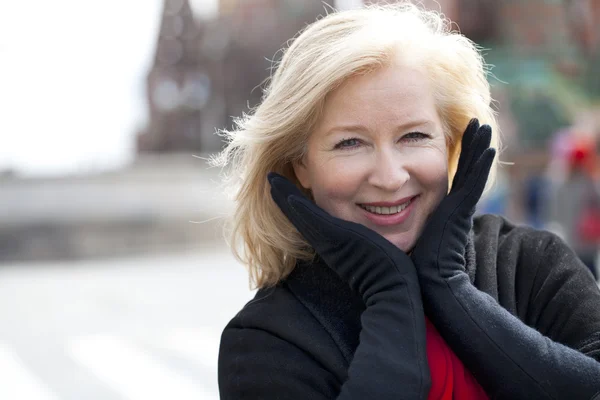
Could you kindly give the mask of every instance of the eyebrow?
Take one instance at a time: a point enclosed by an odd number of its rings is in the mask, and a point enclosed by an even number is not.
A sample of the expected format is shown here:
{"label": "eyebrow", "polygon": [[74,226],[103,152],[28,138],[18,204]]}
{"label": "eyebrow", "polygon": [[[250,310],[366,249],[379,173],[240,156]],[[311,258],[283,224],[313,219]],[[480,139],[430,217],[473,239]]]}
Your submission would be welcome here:
{"label": "eyebrow", "polygon": [[[367,127],[363,125],[359,124],[351,124],[349,125],[338,125],[333,127],[329,129],[325,132],[325,136],[328,136],[336,132],[347,132],[368,131]],[[425,119],[420,120],[415,120],[396,126],[395,131],[403,131],[411,129],[420,126],[430,126],[435,125],[433,121]]]}

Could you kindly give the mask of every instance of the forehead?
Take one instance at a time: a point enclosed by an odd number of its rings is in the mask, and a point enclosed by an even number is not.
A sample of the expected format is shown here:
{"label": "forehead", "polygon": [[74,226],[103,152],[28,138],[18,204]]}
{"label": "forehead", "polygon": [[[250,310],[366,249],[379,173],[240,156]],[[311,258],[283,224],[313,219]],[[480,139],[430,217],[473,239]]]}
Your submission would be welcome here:
{"label": "forehead", "polygon": [[322,123],[328,125],[339,123],[378,124],[387,122],[404,123],[414,120],[427,121],[434,123],[439,123],[439,119],[432,89],[428,76],[417,68],[398,65],[392,65],[364,75],[355,76],[348,79],[327,97],[323,108]]}

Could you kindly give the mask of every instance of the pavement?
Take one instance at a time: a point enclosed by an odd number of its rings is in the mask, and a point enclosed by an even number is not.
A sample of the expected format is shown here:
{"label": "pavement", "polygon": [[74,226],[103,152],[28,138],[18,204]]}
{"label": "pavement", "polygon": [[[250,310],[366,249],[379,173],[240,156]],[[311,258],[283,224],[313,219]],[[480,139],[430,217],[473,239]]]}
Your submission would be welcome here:
{"label": "pavement", "polygon": [[102,260],[6,264],[0,270],[0,369],[2,376],[0,399],[37,400],[89,400],[218,399],[217,374],[217,360],[220,335],[224,326],[254,294],[248,287],[247,273],[223,245],[210,245],[191,253]]}

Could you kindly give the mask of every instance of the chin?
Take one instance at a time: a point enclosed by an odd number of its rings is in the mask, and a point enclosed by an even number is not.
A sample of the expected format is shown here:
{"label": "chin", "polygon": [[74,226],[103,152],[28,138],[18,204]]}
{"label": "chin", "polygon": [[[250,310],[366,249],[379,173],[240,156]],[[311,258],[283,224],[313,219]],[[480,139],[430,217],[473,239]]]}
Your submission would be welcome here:
{"label": "chin", "polygon": [[399,236],[394,236],[385,238],[405,253],[409,253],[411,251],[415,244],[415,240],[411,237]]}

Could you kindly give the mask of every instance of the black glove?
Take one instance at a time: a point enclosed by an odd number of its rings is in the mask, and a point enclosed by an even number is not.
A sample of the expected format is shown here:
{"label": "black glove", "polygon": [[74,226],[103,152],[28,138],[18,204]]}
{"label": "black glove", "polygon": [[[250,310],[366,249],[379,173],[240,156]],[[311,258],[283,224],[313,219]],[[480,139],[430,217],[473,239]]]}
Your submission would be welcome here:
{"label": "black glove", "polygon": [[411,255],[418,272],[426,313],[448,343],[492,398],[521,399],[592,399],[594,395],[600,393],[600,364],[593,359],[563,345],[552,341],[534,329],[529,327],[498,304],[495,300],[472,285],[466,272],[464,255],[469,233],[472,227],[472,217],[485,185],[495,153],[494,149],[490,148],[491,128],[486,125],[479,127],[478,120],[472,120],[464,133],[458,167],[450,193],[444,198],[428,222]]}
{"label": "black glove", "polygon": [[491,129],[487,124],[480,127],[477,119],[472,119],[463,134],[461,152],[456,173],[453,180],[451,191],[442,201],[429,219],[425,228],[413,250],[411,256],[418,268],[419,276],[422,285],[430,286],[436,284],[446,285],[446,280],[458,274],[462,275],[465,271],[464,262],[464,254],[469,234],[472,227],[472,217],[475,211],[475,207],[485,187],[490,169],[495,155],[495,149],[489,147],[491,139]]}
{"label": "black glove", "polygon": [[362,225],[333,217],[304,196],[296,186],[281,175],[270,173],[268,179],[271,185],[271,195],[281,210],[315,250],[325,263],[350,285],[351,289],[361,296],[366,307],[361,317],[360,343],[356,350],[348,371],[348,379],[342,387],[339,399],[363,399],[367,398],[388,399],[406,398],[413,399],[427,399],[430,387],[430,380],[426,354],[425,331],[425,321],[417,275],[410,257],[381,236]]}

